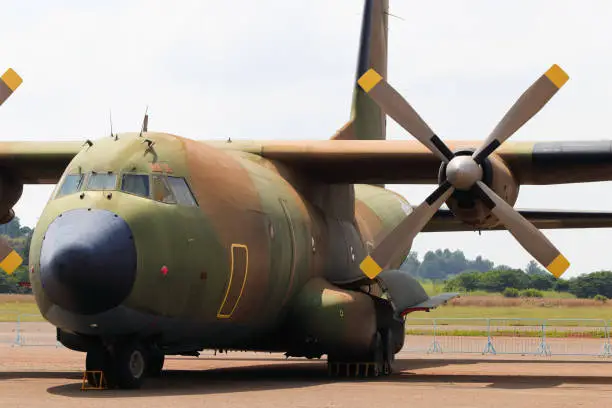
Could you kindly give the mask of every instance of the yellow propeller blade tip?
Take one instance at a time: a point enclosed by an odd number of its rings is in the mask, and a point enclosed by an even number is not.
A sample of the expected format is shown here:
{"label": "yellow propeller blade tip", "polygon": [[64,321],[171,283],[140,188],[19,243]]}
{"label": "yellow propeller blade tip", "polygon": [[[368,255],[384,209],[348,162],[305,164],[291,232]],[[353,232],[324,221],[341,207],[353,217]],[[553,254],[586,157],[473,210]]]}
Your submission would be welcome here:
{"label": "yellow propeller blade tip", "polygon": [[382,268],[378,264],[371,256],[367,256],[360,265],[360,268],[367,277],[371,279],[375,278],[381,271],[382,273]]}
{"label": "yellow propeller blade tip", "polygon": [[569,268],[570,264],[568,260],[561,254],[560,254],[545,268],[558,279],[562,274]]}
{"label": "yellow propeller blade tip", "polygon": [[568,74],[561,68],[555,64],[544,74],[557,88],[561,88],[568,80],[569,78]]}
{"label": "yellow propeller blade tip", "polygon": [[12,90],[10,91],[15,91],[20,85],[23,81],[21,77],[11,68],[9,68],[2,76],[1,78],[4,83]]}
{"label": "yellow propeller blade tip", "polygon": [[0,262],[0,266],[9,276],[23,263],[23,260],[19,254],[14,250],[13,250]]}
{"label": "yellow propeller blade tip", "polygon": [[370,69],[358,79],[358,83],[367,94],[383,79],[381,75],[377,73],[374,69]]}

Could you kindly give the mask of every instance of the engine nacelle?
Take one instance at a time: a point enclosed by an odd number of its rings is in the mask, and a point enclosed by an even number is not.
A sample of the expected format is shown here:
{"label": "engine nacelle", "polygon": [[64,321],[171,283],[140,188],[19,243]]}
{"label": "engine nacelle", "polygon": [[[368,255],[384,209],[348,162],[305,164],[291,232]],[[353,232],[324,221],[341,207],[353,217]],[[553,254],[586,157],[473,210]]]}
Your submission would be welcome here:
{"label": "engine nacelle", "polygon": [[[446,203],[455,216],[463,222],[474,227],[476,229],[485,229],[493,227],[499,224],[499,221],[484,204],[481,200],[472,193],[468,191],[462,191],[456,190]],[[482,181],[494,191],[498,195],[509,204],[514,206],[518,197],[519,189],[519,185],[512,173],[502,159],[492,153],[485,161],[482,166],[483,172],[483,177]],[[445,182],[446,177],[446,164],[443,164],[440,169],[439,176],[439,183]],[[455,153],[458,155],[471,155],[472,151],[462,151]]]}
{"label": "engine nacelle", "polygon": [[13,174],[5,169],[1,169],[0,172],[0,224],[5,224],[11,221],[15,215],[12,209],[13,207],[21,197],[23,190],[23,183]]}

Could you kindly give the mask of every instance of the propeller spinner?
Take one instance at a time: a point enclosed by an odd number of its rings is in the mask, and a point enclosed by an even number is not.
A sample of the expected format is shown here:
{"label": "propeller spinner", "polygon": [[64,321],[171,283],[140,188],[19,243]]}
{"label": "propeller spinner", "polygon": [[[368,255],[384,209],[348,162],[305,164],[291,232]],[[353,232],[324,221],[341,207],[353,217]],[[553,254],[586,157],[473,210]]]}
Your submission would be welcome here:
{"label": "propeller spinner", "polygon": [[521,95],[483,143],[471,156],[455,155],[432,130],[405,99],[374,70],[370,69],[358,79],[358,84],[380,107],[389,116],[436,155],[446,164],[446,179],[426,200],[384,237],[360,265],[364,274],[372,279],[395,262],[407,251],[414,238],[455,190],[469,191],[480,199],[503,224],[524,248],[550,272],[558,279],[567,269],[570,263],[547,238],[544,234],[523,217],[483,182],[483,171],[481,166],[485,159],[541,109],[570,78],[558,65],[553,65]]}

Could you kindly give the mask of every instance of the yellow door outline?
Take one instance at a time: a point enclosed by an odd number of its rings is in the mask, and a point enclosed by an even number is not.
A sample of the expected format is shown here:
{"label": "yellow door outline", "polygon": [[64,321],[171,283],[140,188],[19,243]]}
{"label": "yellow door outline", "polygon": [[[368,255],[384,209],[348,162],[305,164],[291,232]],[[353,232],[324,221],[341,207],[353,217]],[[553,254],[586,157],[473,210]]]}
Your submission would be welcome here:
{"label": "yellow door outline", "polygon": [[[243,293],[247,278],[248,274],[248,246],[241,244],[231,244],[231,259],[230,276],[225,295],[217,314],[217,318],[230,318],[235,310],[238,304]],[[222,313],[228,299],[229,294],[232,288],[234,278],[235,256],[235,248],[240,248],[244,249],[245,253],[245,266],[244,277],[241,283],[240,291],[238,296],[235,301],[230,312],[228,313]]]}

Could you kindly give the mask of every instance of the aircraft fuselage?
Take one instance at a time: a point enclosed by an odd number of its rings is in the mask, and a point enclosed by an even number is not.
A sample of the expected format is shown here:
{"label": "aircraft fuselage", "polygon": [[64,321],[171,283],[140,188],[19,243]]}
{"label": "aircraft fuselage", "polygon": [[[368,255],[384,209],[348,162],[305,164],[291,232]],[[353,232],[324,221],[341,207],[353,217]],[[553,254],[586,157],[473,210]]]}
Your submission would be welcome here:
{"label": "aircraft fuselage", "polygon": [[[338,287],[363,278],[358,263],[381,230],[398,222],[412,209],[399,195],[375,186],[324,185],[295,170],[243,150],[233,143],[205,143],[159,133],[134,134],[105,138],[84,146],[68,167],[36,225],[30,252],[31,282],[41,313],[67,336],[76,334],[79,339],[111,339],[130,336],[151,340],[170,354],[204,349],[231,349],[280,350],[301,354],[303,343],[316,336],[322,349],[353,346],[356,350],[369,346],[376,327],[376,307],[371,295]],[[87,345],[78,340],[71,348],[86,351]]]}

